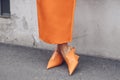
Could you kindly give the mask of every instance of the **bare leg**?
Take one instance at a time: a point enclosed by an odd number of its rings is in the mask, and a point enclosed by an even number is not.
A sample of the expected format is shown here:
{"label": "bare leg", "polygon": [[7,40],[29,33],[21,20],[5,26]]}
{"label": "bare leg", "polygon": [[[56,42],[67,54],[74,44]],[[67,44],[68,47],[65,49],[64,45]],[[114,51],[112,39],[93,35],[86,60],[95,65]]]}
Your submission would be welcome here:
{"label": "bare leg", "polygon": [[62,44],[58,44],[57,46],[58,52],[62,54],[63,58],[64,57],[66,56],[64,55],[70,51],[70,46],[69,48],[68,43],[64,43]]}
{"label": "bare leg", "polygon": [[64,43],[62,44],[58,44],[57,46],[59,51],[62,55],[62,56],[67,64],[68,66],[69,74],[71,75],[74,71],[76,68],[78,64],[78,62],[79,56],[75,54],[75,50],[69,46],[68,47],[68,43]]}

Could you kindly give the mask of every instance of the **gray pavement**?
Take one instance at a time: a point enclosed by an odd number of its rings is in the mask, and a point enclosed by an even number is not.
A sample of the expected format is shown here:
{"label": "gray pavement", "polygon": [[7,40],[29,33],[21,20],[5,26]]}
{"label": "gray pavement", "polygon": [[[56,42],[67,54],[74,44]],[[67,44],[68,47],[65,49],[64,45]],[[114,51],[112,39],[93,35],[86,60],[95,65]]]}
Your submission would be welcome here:
{"label": "gray pavement", "polygon": [[76,70],[72,76],[69,76],[68,73],[67,67],[65,63],[62,65],[58,67],[48,70],[46,68],[47,62],[49,59],[49,58],[53,51],[52,51],[37,49],[26,47],[11,45],[4,44],[0,43],[0,80],[120,80],[120,61],[107,59],[95,57],[81,55],[81,57],[79,63],[79,64]]}

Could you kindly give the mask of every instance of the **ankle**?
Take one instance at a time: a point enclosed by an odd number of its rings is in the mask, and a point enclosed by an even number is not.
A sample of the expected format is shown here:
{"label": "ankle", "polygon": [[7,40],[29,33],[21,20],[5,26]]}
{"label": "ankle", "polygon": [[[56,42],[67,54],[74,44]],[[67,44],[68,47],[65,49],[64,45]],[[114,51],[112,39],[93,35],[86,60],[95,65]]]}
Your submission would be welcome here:
{"label": "ankle", "polygon": [[61,51],[58,47],[56,51],[61,54]]}
{"label": "ankle", "polygon": [[69,53],[69,52],[71,48],[68,46],[66,47],[64,47],[60,49],[61,54],[64,56],[68,53]]}
{"label": "ankle", "polygon": [[57,47],[58,52],[59,52],[63,55],[64,55],[69,52],[71,48],[67,43],[62,43],[64,44],[58,44]]}

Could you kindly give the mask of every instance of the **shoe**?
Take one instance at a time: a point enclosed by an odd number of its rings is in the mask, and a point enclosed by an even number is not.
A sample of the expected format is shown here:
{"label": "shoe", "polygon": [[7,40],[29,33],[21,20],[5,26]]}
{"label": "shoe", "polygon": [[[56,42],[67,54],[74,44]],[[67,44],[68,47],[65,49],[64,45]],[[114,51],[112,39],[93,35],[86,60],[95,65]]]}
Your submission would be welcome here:
{"label": "shoe", "polygon": [[56,51],[58,50],[55,50],[53,54],[49,60],[48,62],[47,69],[48,69],[61,65],[63,62],[63,58],[61,54]]}
{"label": "shoe", "polygon": [[[56,67],[62,64],[64,60],[63,59],[62,55],[55,50],[53,54],[49,60],[47,67],[47,69],[49,69],[55,67]],[[78,61],[79,57],[78,54],[77,56],[76,54],[75,56]]]}
{"label": "shoe", "polygon": [[75,48],[71,48],[69,52],[65,54],[64,58],[66,62],[68,67],[69,75],[73,75],[72,74],[75,70],[78,64],[79,56],[75,54]]}

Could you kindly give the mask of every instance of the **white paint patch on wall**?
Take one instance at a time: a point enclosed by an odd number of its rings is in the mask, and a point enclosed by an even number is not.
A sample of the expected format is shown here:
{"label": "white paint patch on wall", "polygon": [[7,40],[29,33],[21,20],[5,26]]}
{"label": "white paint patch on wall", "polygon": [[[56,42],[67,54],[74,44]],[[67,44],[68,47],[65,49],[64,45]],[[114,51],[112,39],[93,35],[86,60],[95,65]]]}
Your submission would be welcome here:
{"label": "white paint patch on wall", "polygon": [[[76,47],[78,53],[90,55],[106,57],[110,58],[119,59],[120,61],[120,35],[119,37],[120,31],[120,1],[118,0],[77,0],[76,6],[75,17],[74,26],[73,37],[73,41],[71,44]],[[47,44],[41,41],[39,41],[38,35],[37,20],[36,1],[37,0],[10,0],[11,2],[11,17],[10,19],[6,19],[0,18],[0,42],[14,44],[27,46],[39,48],[48,49],[53,49],[54,47],[53,45]]]}

